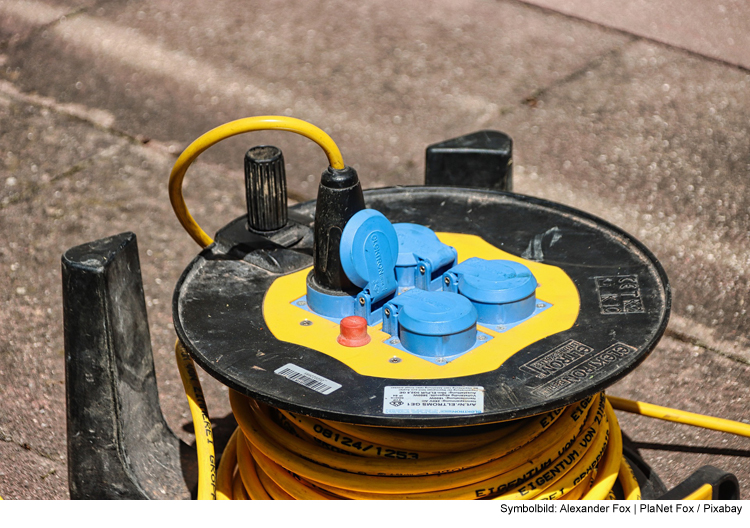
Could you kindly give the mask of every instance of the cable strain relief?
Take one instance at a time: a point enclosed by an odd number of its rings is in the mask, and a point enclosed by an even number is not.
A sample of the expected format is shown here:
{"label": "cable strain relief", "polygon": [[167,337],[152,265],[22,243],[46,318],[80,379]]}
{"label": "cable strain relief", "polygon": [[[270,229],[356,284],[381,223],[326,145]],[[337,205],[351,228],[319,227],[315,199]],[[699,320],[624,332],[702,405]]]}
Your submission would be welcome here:
{"label": "cable strain relief", "polygon": [[313,256],[314,262],[314,276],[316,284],[323,289],[335,292],[350,291],[354,287],[343,270],[341,263],[340,248],[341,236],[345,225],[354,214],[365,208],[363,193],[357,173],[353,168],[347,166],[343,169],[335,169],[329,166],[322,174],[317,197],[315,219]]}

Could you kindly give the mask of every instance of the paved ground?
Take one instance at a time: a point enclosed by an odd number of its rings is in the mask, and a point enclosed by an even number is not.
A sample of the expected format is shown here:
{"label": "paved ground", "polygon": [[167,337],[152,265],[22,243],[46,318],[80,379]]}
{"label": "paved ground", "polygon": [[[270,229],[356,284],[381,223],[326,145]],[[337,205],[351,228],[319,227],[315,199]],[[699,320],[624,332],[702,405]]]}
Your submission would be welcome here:
{"label": "paved ground", "polygon": [[[198,249],[174,220],[166,195],[166,179],[177,152],[211,126],[246,115],[286,114],[312,121],[331,133],[367,187],[420,183],[425,145],[482,128],[502,129],[516,140],[516,191],[566,203],[605,218],[640,238],[663,261],[674,290],[674,312],[666,338],[643,365],[609,392],[747,422],[750,357],[748,301],[750,290],[750,132],[750,77],[749,8],[737,1],[703,11],[670,1],[648,2],[650,18],[615,2],[557,1],[436,1],[427,12],[420,2],[331,2],[303,7],[287,0],[261,2],[0,0],[0,328],[0,495],[6,498],[65,498],[67,494],[63,358],[59,258],[67,247],[130,229],[138,234],[162,406],[172,428],[190,442],[187,408],[172,359],[171,294],[176,278]],[[248,145],[269,142],[284,147],[291,193],[297,200],[312,198],[325,159],[301,138],[271,133],[220,145],[208,152],[189,174],[186,195],[194,215],[212,231],[242,213],[241,156]],[[624,429],[670,486],[706,462],[736,473],[746,490],[750,489],[750,440],[633,417],[623,417]],[[217,418],[229,413],[223,388],[206,379],[209,406]]]}

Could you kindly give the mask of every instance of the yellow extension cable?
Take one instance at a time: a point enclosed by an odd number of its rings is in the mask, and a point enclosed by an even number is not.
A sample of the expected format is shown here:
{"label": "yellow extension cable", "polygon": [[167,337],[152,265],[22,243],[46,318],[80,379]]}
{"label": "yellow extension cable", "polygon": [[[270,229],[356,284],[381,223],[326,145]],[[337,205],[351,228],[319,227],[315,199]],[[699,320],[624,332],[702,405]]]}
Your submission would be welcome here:
{"label": "yellow extension cable", "polygon": [[[174,349],[195,426],[199,470],[198,499],[252,499],[256,500],[323,499],[614,499],[613,486],[619,481],[626,499],[640,499],[640,489],[631,469],[622,455],[622,439],[614,409],[750,437],[749,425],[600,394],[570,406],[540,415],[490,426],[461,428],[460,434],[446,434],[441,429],[414,431],[351,425],[306,417],[269,407],[231,390],[230,401],[239,426],[226,445],[217,473],[211,427],[195,365],[179,340]],[[345,168],[338,146],[323,130],[303,121],[278,115],[240,119],[213,129],[195,140],[179,157],[169,179],[169,196],[176,215],[185,229],[202,248],[213,242],[190,215],[182,193],[182,183],[189,166],[204,150],[226,138],[246,132],[271,129],[292,131],[316,142],[324,151],[332,168]],[[685,499],[711,499],[711,486],[706,484]]]}
{"label": "yellow extension cable", "polygon": [[201,153],[217,143],[232,136],[254,131],[269,130],[281,130],[293,132],[308,138],[318,144],[324,151],[332,168],[341,170],[345,167],[340,151],[334,141],[321,129],[307,122],[294,118],[282,116],[259,116],[240,119],[222,125],[207,132],[195,140],[184,150],[175,163],[169,179],[169,197],[176,215],[184,228],[201,247],[206,247],[213,242],[212,238],[199,226],[190,213],[185,203],[182,191],[182,184],[186,173],[189,167]]}
{"label": "yellow extension cable", "polygon": [[[192,360],[178,341],[176,355],[198,434],[196,438],[199,461],[199,498],[271,500],[306,499],[503,499],[614,499],[613,486],[618,479],[626,499],[640,499],[640,488],[622,453],[622,437],[613,408],[654,417],[667,414],[669,420],[750,437],[750,425],[647,404],[601,394],[568,407],[533,417],[482,427],[464,427],[459,435],[438,429],[417,431],[352,425],[306,417],[270,407],[230,390],[231,407],[239,426],[229,440],[216,474],[210,425]],[[706,484],[685,499],[710,499],[712,486]]]}

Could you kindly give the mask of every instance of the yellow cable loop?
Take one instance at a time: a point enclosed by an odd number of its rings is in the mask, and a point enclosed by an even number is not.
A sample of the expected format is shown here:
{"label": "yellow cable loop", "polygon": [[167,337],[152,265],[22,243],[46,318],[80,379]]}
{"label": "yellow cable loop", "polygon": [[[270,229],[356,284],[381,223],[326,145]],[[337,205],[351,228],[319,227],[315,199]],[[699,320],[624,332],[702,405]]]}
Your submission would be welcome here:
{"label": "yellow cable loop", "polygon": [[609,435],[605,457],[601,468],[597,470],[597,475],[589,491],[582,498],[585,500],[602,500],[606,498],[611,491],[614,484],[618,477],[620,468],[622,463],[622,456],[623,446],[621,432],[613,409],[607,400],[606,405],[607,420],[609,425]]}
{"label": "yellow cable loop", "polygon": [[623,458],[619,473],[619,481],[623,490],[625,500],[641,500],[641,491],[633,470],[626,460]]}
{"label": "yellow cable loop", "polygon": [[184,389],[187,397],[195,431],[199,471],[198,492],[198,500],[216,499],[216,469],[212,428],[202,390],[195,366],[189,354],[178,340],[175,346],[175,353]]}
{"label": "yellow cable loop", "polygon": [[254,131],[271,130],[280,130],[293,132],[303,136],[317,143],[324,151],[332,168],[342,170],[345,166],[338,147],[328,134],[319,128],[305,121],[294,118],[282,116],[257,116],[236,120],[217,127],[207,132],[195,140],[184,150],[175,163],[170,176],[169,185],[169,197],[174,211],[181,224],[191,237],[203,248],[213,243],[213,239],[199,226],[190,213],[185,202],[182,190],[183,180],[188,169],[201,153],[217,143],[232,136]]}
{"label": "yellow cable loop", "polygon": [[231,500],[234,493],[234,487],[237,480],[234,477],[234,470],[237,464],[237,446],[236,441],[239,434],[239,429],[236,429],[230,438],[224,451],[221,457],[217,473],[217,477],[216,496],[217,500]]}

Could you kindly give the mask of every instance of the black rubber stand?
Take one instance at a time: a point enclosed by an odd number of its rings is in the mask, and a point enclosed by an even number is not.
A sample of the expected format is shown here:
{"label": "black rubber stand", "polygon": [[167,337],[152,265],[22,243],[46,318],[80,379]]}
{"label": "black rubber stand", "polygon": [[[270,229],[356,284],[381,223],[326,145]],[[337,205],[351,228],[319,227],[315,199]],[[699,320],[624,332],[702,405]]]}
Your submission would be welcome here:
{"label": "black rubber stand", "polygon": [[71,499],[189,499],[195,473],[193,450],[178,439],[165,423],[159,403],[136,240],[134,233],[124,233],[69,249],[62,258],[69,485]]}
{"label": "black rubber stand", "polygon": [[680,500],[707,484],[711,486],[712,495],[710,500],[740,500],[740,490],[737,476],[712,466],[707,465],[700,468],[684,481],[659,498],[661,500]]}
{"label": "black rubber stand", "polygon": [[425,186],[454,186],[496,190],[509,192],[513,190],[512,140],[507,134],[492,130],[483,130],[427,146],[426,153]]}

